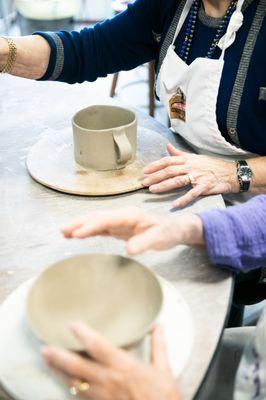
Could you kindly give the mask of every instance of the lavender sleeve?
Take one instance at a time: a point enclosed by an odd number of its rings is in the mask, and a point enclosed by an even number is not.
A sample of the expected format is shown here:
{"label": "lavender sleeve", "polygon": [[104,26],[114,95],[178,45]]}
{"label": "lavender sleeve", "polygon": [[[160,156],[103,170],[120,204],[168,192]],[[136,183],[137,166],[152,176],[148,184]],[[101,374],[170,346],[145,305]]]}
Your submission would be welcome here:
{"label": "lavender sleeve", "polygon": [[247,272],[250,270],[266,266],[266,195],[262,195],[255,197],[246,203],[238,206],[230,207],[224,210],[214,210],[202,212],[198,214],[203,223],[206,245],[209,256],[213,263],[219,266],[226,267],[236,272]]}

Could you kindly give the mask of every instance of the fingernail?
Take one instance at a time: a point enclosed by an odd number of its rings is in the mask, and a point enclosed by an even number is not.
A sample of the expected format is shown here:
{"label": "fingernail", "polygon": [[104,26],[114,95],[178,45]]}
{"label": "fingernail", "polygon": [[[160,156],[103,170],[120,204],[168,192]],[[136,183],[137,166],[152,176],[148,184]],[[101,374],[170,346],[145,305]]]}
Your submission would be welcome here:
{"label": "fingernail", "polygon": [[135,244],[128,243],[127,246],[127,250],[130,255],[137,255],[138,251],[137,246],[133,245]]}
{"label": "fingernail", "polygon": [[73,232],[71,236],[73,238],[79,238],[79,233],[77,232]]}
{"label": "fingernail", "polygon": [[78,335],[78,336],[84,332],[87,336],[89,333],[89,331],[90,329],[88,325],[81,321],[75,321],[71,323],[70,326],[71,331],[76,335]]}
{"label": "fingernail", "polygon": [[149,187],[149,190],[152,192],[156,192],[160,190],[160,186],[158,185],[153,185]]}
{"label": "fingernail", "polygon": [[62,232],[62,234],[65,238],[69,239],[73,238],[72,234]]}
{"label": "fingernail", "polygon": [[128,247],[128,251],[130,255],[135,255],[136,251],[135,247],[131,245],[129,246]]}
{"label": "fingernail", "polygon": [[149,186],[149,180],[148,179],[144,179],[142,182],[142,185],[147,186]]}
{"label": "fingernail", "polygon": [[41,352],[43,356],[48,357],[50,355],[50,351],[49,347],[45,346],[41,348]]}
{"label": "fingernail", "polygon": [[80,327],[80,323],[81,325],[80,321],[75,321],[71,322],[69,326],[72,331],[75,331],[79,329]]}

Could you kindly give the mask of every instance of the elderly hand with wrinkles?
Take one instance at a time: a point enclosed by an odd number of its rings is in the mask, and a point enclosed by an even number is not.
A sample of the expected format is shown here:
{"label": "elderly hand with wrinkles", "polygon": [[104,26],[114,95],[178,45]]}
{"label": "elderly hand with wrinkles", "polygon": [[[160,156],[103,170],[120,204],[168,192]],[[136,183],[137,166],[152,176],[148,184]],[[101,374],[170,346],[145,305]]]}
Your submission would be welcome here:
{"label": "elderly hand with wrinkles", "polygon": [[89,358],[55,347],[44,347],[42,352],[48,366],[62,378],[70,388],[71,393],[79,398],[101,400],[180,400],[177,385],[171,373],[166,354],[161,328],[157,327],[153,332],[152,337],[152,364],[148,365],[141,362],[127,352],[116,347],[94,330],[81,323],[76,323],[71,326],[74,335],[84,346]]}
{"label": "elderly hand with wrinkles", "polygon": [[239,193],[239,185],[236,172],[236,166],[234,162],[228,161],[218,158],[209,156],[192,154],[177,150],[175,147],[170,144],[166,147],[170,155],[147,166],[143,171],[147,176],[143,181],[143,185],[149,188],[152,193],[161,193],[182,188],[191,184],[192,188],[188,192],[173,203],[173,207],[183,207],[195,200],[200,196],[205,195],[232,193]]}

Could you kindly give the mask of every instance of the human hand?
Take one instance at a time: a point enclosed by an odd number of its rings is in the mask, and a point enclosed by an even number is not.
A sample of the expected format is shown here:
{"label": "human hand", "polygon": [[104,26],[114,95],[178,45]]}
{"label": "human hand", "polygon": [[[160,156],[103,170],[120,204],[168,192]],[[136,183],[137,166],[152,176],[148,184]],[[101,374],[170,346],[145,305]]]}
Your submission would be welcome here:
{"label": "human hand", "polygon": [[[35,80],[39,79],[43,77],[48,67],[51,54],[51,48],[47,40],[41,36],[37,35],[30,35],[28,36],[24,36],[12,38],[14,40],[17,49],[16,54],[16,61],[13,66],[11,73],[13,75]],[[6,39],[0,37],[0,72],[4,68],[7,62],[9,53],[9,48],[8,43]]]}
{"label": "human hand", "polygon": [[76,323],[72,325],[72,330],[77,339],[83,344],[90,358],[89,359],[77,354],[55,347],[44,347],[42,353],[49,367],[61,376],[71,389],[71,392],[82,395],[84,399],[107,400],[180,400],[177,385],[171,373],[167,358],[165,346],[161,329],[157,327],[152,334],[152,365],[147,365],[142,363],[125,351],[115,347],[98,333],[82,323]]}
{"label": "human hand", "polygon": [[228,161],[218,158],[209,156],[192,154],[177,150],[175,147],[170,144],[166,147],[170,155],[149,165],[144,169],[144,173],[148,175],[143,181],[143,185],[149,188],[152,193],[161,193],[184,187],[191,184],[192,188],[188,192],[173,203],[173,207],[184,207],[202,195],[233,193],[239,192],[239,185],[236,172],[236,166],[234,162]]}
{"label": "human hand", "polygon": [[6,39],[0,37],[0,71],[2,71],[6,64],[8,56],[9,51],[9,47]]}
{"label": "human hand", "polygon": [[93,212],[66,227],[61,230],[66,238],[83,238],[100,235],[103,236],[112,236],[127,241],[126,245],[129,255],[136,255],[142,253],[147,250],[165,250],[173,247],[178,244],[197,245],[204,245],[202,220],[197,215],[189,214],[179,216],[159,217],[154,216],[136,207],[131,207],[120,210]]}

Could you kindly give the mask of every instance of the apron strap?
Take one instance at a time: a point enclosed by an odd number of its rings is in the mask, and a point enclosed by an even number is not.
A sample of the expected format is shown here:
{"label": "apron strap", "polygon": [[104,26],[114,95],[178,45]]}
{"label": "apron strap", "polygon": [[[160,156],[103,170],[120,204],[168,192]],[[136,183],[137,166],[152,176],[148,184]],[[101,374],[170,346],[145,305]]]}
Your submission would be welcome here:
{"label": "apron strap", "polygon": [[227,116],[227,131],[233,142],[237,145],[239,145],[239,139],[237,129],[241,99],[243,95],[244,87],[253,52],[257,42],[258,37],[260,33],[262,27],[266,12],[266,0],[259,0],[256,12],[249,30],[243,50],[238,69],[232,92],[229,104]]}
{"label": "apron strap", "polygon": [[156,75],[157,77],[159,73],[163,62],[166,56],[167,52],[173,41],[174,35],[175,37],[176,28],[180,19],[184,8],[186,3],[186,0],[181,0],[177,6],[175,14],[168,30],[162,44],[159,54],[158,62],[156,70]]}
{"label": "apron strap", "polygon": [[[183,25],[191,7],[193,0],[181,0],[177,8],[176,12],[169,29],[162,44],[159,55],[158,63],[157,67],[156,76],[158,76],[164,59],[170,46],[174,43]],[[226,49],[234,42],[236,33],[242,24],[243,22],[242,6],[248,0],[239,0],[237,4],[236,10],[231,17],[229,25],[225,34],[220,40],[218,45],[222,51],[220,58],[224,60],[224,54]]]}
{"label": "apron strap", "polygon": [[176,29],[175,34],[173,38],[172,45],[174,44],[179,33],[182,28],[183,25],[187,17],[192,5],[194,1],[195,0],[187,0],[185,5],[184,7],[181,15]]}
{"label": "apron strap", "polygon": [[218,44],[218,46],[222,51],[220,58],[220,59],[224,59],[225,50],[231,46],[235,40],[237,31],[239,30],[243,23],[243,17],[242,8],[245,0],[238,0],[237,4],[236,9],[232,15],[225,34],[224,35],[220,40]]}

